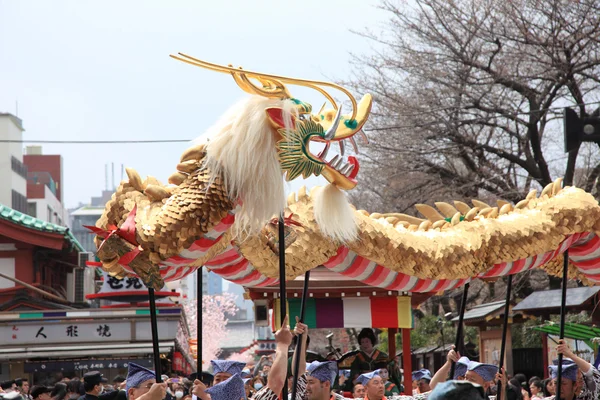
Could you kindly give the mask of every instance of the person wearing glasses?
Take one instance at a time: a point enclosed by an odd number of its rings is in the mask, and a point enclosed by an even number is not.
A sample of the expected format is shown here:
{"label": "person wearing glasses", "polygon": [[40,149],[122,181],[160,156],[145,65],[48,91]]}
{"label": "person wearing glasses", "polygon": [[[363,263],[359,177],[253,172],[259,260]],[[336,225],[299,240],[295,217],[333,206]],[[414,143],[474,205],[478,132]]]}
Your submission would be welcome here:
{"label": "person wearing glasses", "polygon": [[163,400],[166,396],[167,383],[156,383],[156,376],[154,372],[134,363],[129,363],[128,374],[126,381],[126,390],[128,400]]}

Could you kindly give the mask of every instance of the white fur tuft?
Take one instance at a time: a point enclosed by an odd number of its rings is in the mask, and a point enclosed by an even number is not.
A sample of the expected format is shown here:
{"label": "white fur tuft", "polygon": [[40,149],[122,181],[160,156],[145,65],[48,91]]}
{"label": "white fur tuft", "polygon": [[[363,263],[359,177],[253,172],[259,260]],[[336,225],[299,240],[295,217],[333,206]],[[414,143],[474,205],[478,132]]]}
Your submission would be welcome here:
{"label": "white fur tuft", "polygon": [[234,201],[239,199],[243,202],[241,208],[236,214],[236,220],[233,230],[236,235],[254,233],[262,228],[268,220],[282,212],[285,206],[285,196],[282,171],[280,167],[276,146],[277,138],[265,112],[267,107],[279,107],[289,112],[294,112],[294,103],[288,100],[270,99],[258,96],[252,96],[229,109],[222,118],[200,138],[208,138],[205,166],[213,172],[213,176],[222,175],[229,196]]}
{"label": "white fur tuft", "polygon": [[335,185],[330,184],[323,188],[320,188],[316,191],[314,199],[314,211],[315,219],[320,229],[324,235],[343,243],[351,242],[357,239],[358,231],[354,211],[351,207],[346,195]]}

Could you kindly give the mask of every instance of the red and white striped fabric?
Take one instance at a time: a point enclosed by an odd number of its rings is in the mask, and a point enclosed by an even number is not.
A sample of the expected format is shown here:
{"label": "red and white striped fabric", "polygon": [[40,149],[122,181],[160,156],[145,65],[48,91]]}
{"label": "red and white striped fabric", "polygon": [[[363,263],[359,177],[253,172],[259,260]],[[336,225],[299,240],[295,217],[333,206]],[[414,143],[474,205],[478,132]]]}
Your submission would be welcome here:
{"label": "red and white striped fabric", "polygon": [[229,212],[227,216],[221,220],[218,224],[200,238],[193,243],[189,248],[182,251],[176,256],[171,257],[163,262],[162,265],[175,267],[184,266],[189,264],[204,256],[209,249],[220,240],[225,232],[232,226],[235,221],[235,212],[238,210],[236,209]]}
{"label": "red and white striped fabric", "polygon": [[470,279],[446,280],[422,279],[393,271],[352,252],[347,247],[341,246],[338,250],[337,254],[322,265],[342,275],[353,278],[369,285],[379,287],[388,290],[414,292],[435,292],[453,289],[465,284]]}
{"label": "red and white striped fabric", "polygon": [[589,279],[594,282],[600,282],[600,238],[594,233],[587,233],[589,234],[582,235],[578,241],[573,245],[569,251],[569,257],[571,262]]}
{"label": "red and white striped fabric", "polygon": [[[237,208],[228,213],[220,222],[200,238],[193,243],[188,249],[182,251],[179,255],[171,257],[159,264],[160,272],[161,276],[166,282],[175,281],[182,279],[194,272],[198,268],[189,265],[201,257],[215,244],[221,239],[223,235],[231,226],[235,220],[235,215]],[[137,276],[131,267],[125,264],[124,269],[129,273]]]}
{"label": "red and white striped fabric", "polygon": [[209,269],[231,282],[248,287],[259,287],[270,286],[278,283],[278,279],[266,277],[253,267],[239,252],[237,248],[230,244],[225,251],[205,264]]}
{"label": "red and white striped fabric", "polygon": [[496,263],[489,271],[478,275],[478,278],[485,278],[496,277],[515,274],[526,271],[530,269],[536,268],[552,260],[556,257],[572,247],[575,243],[583,237],[587,237],[589,233],[577,233],[566,238],[557,249],[534,256],[511,262]]}
{"label": "red and white striped fabric", "polygon": [[[335,255],[322,265],[340,274],[360,281],[369,285],[378,287],[388,290],[412,292],[437,292],[457,288],[467,283],[470,279],[447,280],[423,279],[393,271],[354,253],[342,245]],[[593,233],[577,233],[566,238],[557,249],[538,255],[515,261],[495,264],[490,270],[477,276],[477,278],[485,278],[496,277],[519,273],[542,265],[550,261],[568,249],[571,261],[591,280],[600,282],[600,238]],[[230,245],[224,252],[206,264],[214,272],[235,283],[250,287],[259,287],[272,286],[278,283],[277,279],[267,278],[255,269],[239,252],[234,246]]]}

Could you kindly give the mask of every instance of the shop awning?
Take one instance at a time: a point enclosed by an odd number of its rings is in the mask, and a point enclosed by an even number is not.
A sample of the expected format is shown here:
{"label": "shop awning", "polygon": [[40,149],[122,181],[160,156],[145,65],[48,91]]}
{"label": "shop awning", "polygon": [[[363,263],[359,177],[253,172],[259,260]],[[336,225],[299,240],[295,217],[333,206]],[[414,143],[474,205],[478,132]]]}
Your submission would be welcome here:
{"label": "shop awning", "polygon": [[[57,346],[53,347],[41,346],[34,346],[7,348],[0,348],[0,360],[19,360],[24,359],[47,358],[53,359],[81,357],[118,356],[152,354],[153,350],[151,341],[142,343],[120,344],[100,344],[68,346]],[[159,342],[159,349],[161,353],[168,353],[176,346],[174,341]]]}

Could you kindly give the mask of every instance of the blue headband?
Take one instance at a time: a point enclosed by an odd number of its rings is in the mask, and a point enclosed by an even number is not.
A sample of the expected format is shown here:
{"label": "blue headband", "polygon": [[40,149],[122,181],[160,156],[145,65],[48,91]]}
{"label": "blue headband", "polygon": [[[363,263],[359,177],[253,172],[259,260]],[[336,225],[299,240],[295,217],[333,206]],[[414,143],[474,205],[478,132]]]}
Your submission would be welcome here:
{"label": "blue headband", "polygon": [[308,365],[307,370],[308,375],[317,378],[319,381],[324,382],[329,381],[331,386],[333,386],[337,372],[337,363],[333,361],[322,362],[314,361]]}
{"label": "blue headband", "polygon": [[138,387],[142,383],[149,380],[156,379],[156,373],[146,368],[134,363],[129,363],[128,368],[128,373],[126,381],[126,390],[129,391],[129,389]]}
{"label": "blue headband", "polygon": [[246,399],[246,394],[244,384],[244,382],[238,373],[236,373],[231,377],[226,380],[206,389],[206,393],[210,394],[212,400],[233,400]]}
{"label": "blue headband", "polygon": [[361,375],[357,378],[356,382],[360,384],[365,385],[372,379],[379,376],[379,370],[378,370],[367,373]]}

